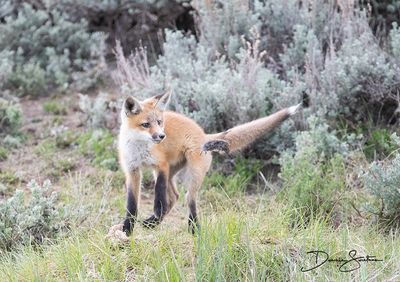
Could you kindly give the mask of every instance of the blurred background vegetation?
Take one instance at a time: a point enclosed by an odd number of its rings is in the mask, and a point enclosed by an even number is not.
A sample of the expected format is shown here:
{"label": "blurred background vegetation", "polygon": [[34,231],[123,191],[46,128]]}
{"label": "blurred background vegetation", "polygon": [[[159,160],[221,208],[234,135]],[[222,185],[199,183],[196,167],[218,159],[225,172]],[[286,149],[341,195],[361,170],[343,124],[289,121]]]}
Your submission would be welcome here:
{"label": "blurred background vegetation", "polygon": [[[277,202],[289,227],[294,229],[312,225],[321,219],[334,229],[346,224],[353,226],[374,226],[386,235],[400,228],[400,141],[399,137],[400,107],[400,1],[348,0],[178,0],[174,1],[132,0],[0,0],[0,212],[0,236],[3,241],[0,248],[10,250],[19,242],[42,243],[44,238],[55,238],[75,226],[93,219],[93,205],[86,206],[71,195],[71,173],[80,172],[107,178],[112,170],[114,177],[111,186],[122,187],[122,176],[118,171],[115,138],[118,128],[118,114],[122,99],[128,94],[144,98],[169,88],[173,90],[171,109],[190,116],[211,133],[270,114],[282,108],[302,102],[304,111],[238,155],[218,158],[205,184],[203,197],[208,201],[219,201],[222,195],[209,192],[215,188],[230,199],[256,194],[269,195]],[[24,202],[16,188],[21,188],[29,195],[42,187],[36,182],[30,182],[31,178],[38,180],[51,179],[55,188],[48,183],[42,185],[47,190],[69,187],[59,202],[52,193],[39,193],[20,210]],[[31,220],[15,217],[15,206]],[[98,184],[94,179],[89,179],[87,188]],[[144,183],[151,184],[151,177],[146,174]],[[66,210],[58,210],[61,202]]]}

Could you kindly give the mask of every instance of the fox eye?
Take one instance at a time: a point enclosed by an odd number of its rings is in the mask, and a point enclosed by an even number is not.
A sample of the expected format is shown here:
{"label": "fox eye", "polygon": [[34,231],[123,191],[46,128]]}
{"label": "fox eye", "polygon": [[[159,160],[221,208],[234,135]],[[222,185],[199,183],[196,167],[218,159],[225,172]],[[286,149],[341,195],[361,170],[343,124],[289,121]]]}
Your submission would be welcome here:
{"label": "fox eye", "polygon": [[161,120],[157,120],[157,124],[160,125],[162,124],[162,121]]}
{"label": "fox eye", "polygon": [[143,123],[140,125],[144,128],[150,128],[150,123]]}

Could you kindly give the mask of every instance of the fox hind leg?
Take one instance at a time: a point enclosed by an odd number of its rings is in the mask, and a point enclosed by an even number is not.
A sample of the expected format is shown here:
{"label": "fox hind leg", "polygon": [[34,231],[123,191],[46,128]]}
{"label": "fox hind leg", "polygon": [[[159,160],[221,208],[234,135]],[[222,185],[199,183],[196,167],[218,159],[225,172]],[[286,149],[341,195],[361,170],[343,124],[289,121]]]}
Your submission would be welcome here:
{"label": "fox hind leg", "polygon": [[189,232],[195,234],[200,228],[197,211],[197,193],[201,186],[204,178],[211,164],[212,159],[211,155],[203,155],[197,156],[193,156],[190,158],[188,158],[187,181],[187,186],[188,190],[186,194],[186,201],[189,211],[188,220],[188,224]]}
{"label": "fox hind leg", "polygon": [[170,179],[168,183],[167,191],[168,201],[168,209],[167,213],[171,210],[177,201],[179,197],[179,193],[178,193],[174,179]]}

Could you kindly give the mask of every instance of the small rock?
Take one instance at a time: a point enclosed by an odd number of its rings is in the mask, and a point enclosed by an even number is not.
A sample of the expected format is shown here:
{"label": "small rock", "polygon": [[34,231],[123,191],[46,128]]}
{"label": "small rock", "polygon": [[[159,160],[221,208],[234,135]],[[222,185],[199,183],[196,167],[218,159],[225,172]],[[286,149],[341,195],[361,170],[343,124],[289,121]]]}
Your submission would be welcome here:
{"label": "small rock", "polygon": [[129,242],[129,239],[125,232],[122,231],[123,227],[123,224],[119,224],[115,225],[110,228],[108,233],[105,238],[111,241],[112,243],[117,244],[122,243],[124,244]]}

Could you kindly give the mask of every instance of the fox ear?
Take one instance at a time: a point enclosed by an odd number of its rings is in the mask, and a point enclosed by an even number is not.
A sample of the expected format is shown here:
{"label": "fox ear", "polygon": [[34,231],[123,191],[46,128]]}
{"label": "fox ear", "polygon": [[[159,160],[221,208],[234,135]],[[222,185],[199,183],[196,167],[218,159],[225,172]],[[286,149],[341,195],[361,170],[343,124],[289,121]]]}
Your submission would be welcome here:
{"label": "fox ear", "polygon": [[163,94],[158,95],[153,97],[153,98],[156,102],[155,106],[156,106],[164,110],[167,106],[170,100],[171,95],[171,91],[169,90]]}
{"label": "fox ear", "polygon": [[124,101],[123,108],[127,116],[131,115],[135,115],[141,112],[142,110],[142,108],[138,100],[137,100],[131,96]]}

